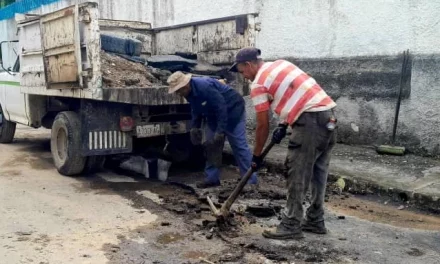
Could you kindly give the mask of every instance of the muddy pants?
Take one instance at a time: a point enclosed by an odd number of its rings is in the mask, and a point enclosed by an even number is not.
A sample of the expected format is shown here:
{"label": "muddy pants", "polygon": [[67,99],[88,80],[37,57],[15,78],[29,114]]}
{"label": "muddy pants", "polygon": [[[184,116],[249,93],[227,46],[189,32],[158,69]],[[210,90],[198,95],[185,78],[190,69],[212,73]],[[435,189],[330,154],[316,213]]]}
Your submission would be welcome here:
{"label": "muddy pants", "polygon": [[292,127],[292,134],[289,140],[288,151],[285,163],[285,174],[287,181],[288,194],[286,207],[283,213],[282,224],[297,229],[300,225],[304,215],[303,202],[307,192],[310,186],[312,197],[311,204],[307,211],[306,218],[308,221],[316,223],[324,220],[324,199],[331,151],[335,144],[336,138],[336,132],[328,130],[326,126],[329,120],[332,115],[332,111],[325,111],[321,112],[307,112],[302,114]]}

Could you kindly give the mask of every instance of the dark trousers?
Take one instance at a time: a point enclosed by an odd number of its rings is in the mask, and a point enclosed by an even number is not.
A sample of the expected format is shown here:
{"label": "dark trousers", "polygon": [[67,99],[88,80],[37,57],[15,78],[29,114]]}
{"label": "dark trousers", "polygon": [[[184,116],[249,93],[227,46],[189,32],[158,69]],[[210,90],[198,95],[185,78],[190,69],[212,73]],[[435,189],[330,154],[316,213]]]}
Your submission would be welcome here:
{"label": "dark trousers", "polygon": [[285,163],[285,174],[287,181],[288,194],[286,207],[283,213],[282,224],[295,228],[299,227],[304,215],[303,200],[310,186],[312,197],[311,204],[306,213],[306,220],[315,223],[323,221],[324,211],[324,199],[329,167],[331,152],[336,142],[336,132],[328,130],[326,126],[333,114],[330,110],[321,112],[307,112],[302,114],[292,127],[292,134],[289,140],[288,152]]}

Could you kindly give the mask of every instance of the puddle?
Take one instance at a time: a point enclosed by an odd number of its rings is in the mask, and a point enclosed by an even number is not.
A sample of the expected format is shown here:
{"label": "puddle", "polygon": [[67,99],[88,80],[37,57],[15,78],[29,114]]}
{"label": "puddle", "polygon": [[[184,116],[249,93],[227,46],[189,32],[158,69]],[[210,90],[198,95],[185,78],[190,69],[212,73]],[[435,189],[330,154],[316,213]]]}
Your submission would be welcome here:
{"label": "puddle", "polygon": [[183,240],[185,237],[178,233],[174,232],[170,233],[166,233],[162,234],[157,237],[156,241],[161,244],[169,244],[177,242]]}
{"label": "puddle", "polygon": [[40,170],[48,170],[53,169],[55,168],[51,157],[42,157],[38,158],[33,158],[29,159],[29,164],[33,169]]}

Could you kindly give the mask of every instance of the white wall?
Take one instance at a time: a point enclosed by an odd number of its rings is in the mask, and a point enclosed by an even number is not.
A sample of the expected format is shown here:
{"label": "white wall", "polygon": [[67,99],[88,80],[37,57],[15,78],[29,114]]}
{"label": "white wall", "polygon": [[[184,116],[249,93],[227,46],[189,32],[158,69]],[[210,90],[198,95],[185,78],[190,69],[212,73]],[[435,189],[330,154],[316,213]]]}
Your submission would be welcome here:
{"label": "white wall", "polygon": [[155,13],[153,23],[154,27],[160,27],[191,22],[224,17],[249,13],[256,13],[260,4],[261,0],[217,0],[219,1],[211,0],[190,0],[186,1],[178,0],[152,0]]}
{"label": "white wall", "polygon": [[[363,56],[382,55],[394,55],[405,49],[410,49],[413,53],[424,54],[440,53],[438,46],[440,42],[440,20],[438,16],[440,8],[440,0],[281,0],[190,0],[186,1],[178,0],[96,0],[100,5],[101,17],[110,19],[133,20],[151,22],[154,27],[160,27],[234,15],[256,12],[260,13],[261,31],[258,35],[257,44],[263,51],[265,58],[287,57],[310,58]],[[76,3],[76,0],[61,0],[38,9],[32,13],[49,12]],[[0,21],[0,39],[2,39],[10,24]],[[78,0],[79,3],[87,0]]]}
{"label": "white wall", "polygon": [[438,15],[440,8],[440,1],[436,0],[290,0],[250,0],[246,1],[226,0],[194,0],[190,1],[168,0],[156,0],[155,13],[153,22],[154,26],[164,26],[220,17],[253,12],[260,12],[261,30],[256,43],[263,51],[264,56],[268,58],[283,57],[315,58],[330,57],[342,57],[381,55],[393,55],[409,48],[413,53],[425,54],[439,53],[438,43],[440,43],[440,19]]}

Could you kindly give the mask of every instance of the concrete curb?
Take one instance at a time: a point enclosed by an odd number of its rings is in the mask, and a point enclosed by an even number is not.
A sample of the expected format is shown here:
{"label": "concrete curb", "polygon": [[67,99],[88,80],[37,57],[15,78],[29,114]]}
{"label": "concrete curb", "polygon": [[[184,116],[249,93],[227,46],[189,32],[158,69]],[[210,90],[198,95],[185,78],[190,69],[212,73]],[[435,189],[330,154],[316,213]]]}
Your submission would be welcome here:
{"label": "concrete curb", "polygon": [[[440,213],[440,198],[435,194],[430,194],[419,192],[416,190],[412,190],[403,186],[396,187],[397,183],[394,187],[392,183],[380,182],[361,176],[356,176],[356,168],[353,168],[353,171],[349,172],[345,172],[331,166],[329,176],[329,182],[334,182],[340,177],[344,178],[346,184],[345,191],[355,194],[376,194],[385,197],[389,197],[390,200],[397,202],[407,202],[419,209],[435,213]],[[282,160],[275,158],[269,154],[265,162],[265,166],[269,172],[276,173],[283,173],[284,164],[284,160]],[[229,145],[227,143],[224,150],[225,160],[227,161],[233,161],[232,151]]]}

